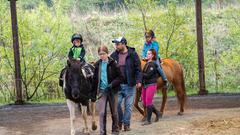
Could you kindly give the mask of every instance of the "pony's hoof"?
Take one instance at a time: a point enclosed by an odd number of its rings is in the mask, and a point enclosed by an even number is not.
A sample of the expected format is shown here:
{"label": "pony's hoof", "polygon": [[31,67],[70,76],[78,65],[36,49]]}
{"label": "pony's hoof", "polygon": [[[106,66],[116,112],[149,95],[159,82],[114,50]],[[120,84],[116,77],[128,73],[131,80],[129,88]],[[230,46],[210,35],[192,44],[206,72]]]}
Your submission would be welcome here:
{"label": "pony's hoof", "polygon": [[76,131],[75,130],[71,130],[71,135],[75,135]]}
{"label": "pony's hoof", "polygon": [[82,132],[85,134],[88,134],[86,135],[90,134],[89,130],[87,128],[83,128]]}
{"label": "pony's hoof", "polygon": [[183,112],[178,112],[178,114],[176,115],[182,116],[183,114]]}
{"label": "pony's hoof", "polygon": [[95,124],[96,123],[92,124],[92,130],[96,130],[97,129],[97,125]]}
{"label": "pony's hoof", "polygon": [[146,121],[146,117],[143,117],[141,121],[142,122]]}
{"label": "pony's hoof", "polygon": [[163,114],[163,112],[162,114],[160,111],[159,118],[162,118]]}

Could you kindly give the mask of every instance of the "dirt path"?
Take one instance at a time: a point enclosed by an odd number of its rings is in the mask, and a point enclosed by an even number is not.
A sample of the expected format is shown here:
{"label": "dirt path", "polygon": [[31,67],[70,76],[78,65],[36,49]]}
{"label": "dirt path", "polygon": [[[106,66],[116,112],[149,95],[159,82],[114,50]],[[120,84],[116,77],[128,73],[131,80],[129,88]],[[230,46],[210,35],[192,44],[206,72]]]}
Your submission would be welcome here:
{"label": "dirt path", "polygon": [[[163,117],[159,122],[146,126],[142,126],[140,121],[141,115],[135,111],[134,111],[131,125],[132,131],[128,132],[121,132],[122,135],[156,135],[160,134],[173,135],[188,135],[192,134],[197,135],[210,135],[214,134],[221,135],[240,135],[240,95],[223,96],[219,95],[209,95],[211,96],[197,97],[188,97],[188,103],[185,114],[182,116],[177,116],[176,114],[178,111],[178,106],[175,98],[169,98],[168,101],[166,111]],[[65,104],[61,104],[57,105],[36,105],[14,106],[6,106],[0,107],[0,135],[68,135],[70,132],[69,115],[68,110]],[[81,122],[82,124],[82,119],[80,115],[78,115],[78,125],[79,135],[82,127]],[[108,131],[110,134],[111,128],[111,120],[108,116]],[[91,131],[91,134],[98,134],[99,130],[95,131]],[[159,104],[160,101],[158,97],[156,104]]]}

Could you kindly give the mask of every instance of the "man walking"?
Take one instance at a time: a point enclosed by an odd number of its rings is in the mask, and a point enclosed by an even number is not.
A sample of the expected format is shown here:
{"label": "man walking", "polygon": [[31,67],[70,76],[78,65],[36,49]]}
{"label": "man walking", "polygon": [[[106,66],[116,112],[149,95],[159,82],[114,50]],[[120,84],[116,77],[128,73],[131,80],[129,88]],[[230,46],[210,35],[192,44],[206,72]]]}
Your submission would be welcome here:
{"label": "man walking", "polygon": [[[115,43],[116,49],[116,51],[111,54],[111,57],[115,60],[116,60],[120,68],[121,72],[124,77],[124,81],[123,82],[120,86],[120,90],[118,93],[118,105],[119,129],[121,130],[123,125],[124,127],[124,131],[130,131],[130,123],[134,98],[135,98],[136,88],[141,87],[142,76],[141,71],[140,59],[134,48],[127,46],[127,42],[126,38],[122,37],[120,37],[115,39],[111,42]],[[122,103],[124,100],[124,111],[123,113],[122,107]]]}

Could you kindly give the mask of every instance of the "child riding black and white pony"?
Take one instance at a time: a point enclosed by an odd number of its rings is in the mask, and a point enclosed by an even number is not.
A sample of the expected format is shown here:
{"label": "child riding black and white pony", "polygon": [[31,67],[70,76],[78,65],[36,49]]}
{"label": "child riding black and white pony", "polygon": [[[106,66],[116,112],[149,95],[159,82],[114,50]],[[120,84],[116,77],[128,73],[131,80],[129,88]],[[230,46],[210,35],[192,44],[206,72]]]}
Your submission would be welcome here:
{"label": "child riding black and white pony", "polygon": [[75,111],[76,106],[77,104],[81,108],[85,126],[83,130],[84,133],[89,133],[88,127],[87,124],[87,106],[90,100],[91,100],[92,122],[92,129],[95,130],[97,128],[95,120],[95,109],[96,93],[98,92],[93,91],[92,86],[94,71],[94,67],[86,62],[84,59],[85,54],[85,50],[83,45],[82,42],[83,40],[81,35],[77,33],[76,33],[72,35],[71,41],[73,45],[70,49],[68,55],[67,65],[61,72],[59,81],[59,85],[63,88],[65,96],[67,101],[67,105],[69,109],[70,113],[71,131],[71,135],[75,135],[76,131],[75,126],[75,118],[76,120]]}

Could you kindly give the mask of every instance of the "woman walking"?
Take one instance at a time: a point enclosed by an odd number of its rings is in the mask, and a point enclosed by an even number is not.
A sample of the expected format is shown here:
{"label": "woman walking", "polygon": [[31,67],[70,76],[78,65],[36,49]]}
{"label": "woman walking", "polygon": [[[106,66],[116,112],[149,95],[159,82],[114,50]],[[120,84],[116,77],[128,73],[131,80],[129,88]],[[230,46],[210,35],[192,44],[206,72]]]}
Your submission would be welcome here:
{"label": "woman walking", "polygon": [[95,65],[94,80],[95,81],[94,86],[95,86],[94,90],[98,91],[99,98],[98,105],[99,114],[100,128],[100,135],[106,135],[106,129],[107,105],[107,101],[109,104],[112,117],[112,133],[115,134],[119,134],[118,123],[117,107],[118,103],[118,91],[120,88],[120,83],[122,83],[123,77],[121,74],[120,69],[117,65],[117,62],[110,57],[108,57],[108,49],[106,46],[102,46],[98,48],[98,54],[100,58],[94,65]]}
{"label": "woman walking", "polygon": [[147,62],[143,69],[143,83],[142,81],[143,86],[142,90],[142,94],[141,96],[144,107],[146,107],[147,111],[147,119],[148,120],[144,121],[143,125],[146,125],[151,124],[151,118],[153,110],[155,113],[156,111],[157,117],[155,121],[158,121],[160,116],[160,112],[154,107],[153,102],[153,98],[155,93],[157,89],[157,85],[158,71],[158,66],[155,61],[156,61],[157,58],[155,49],[149,49],[147,52],[147,58],[146,56]]}

